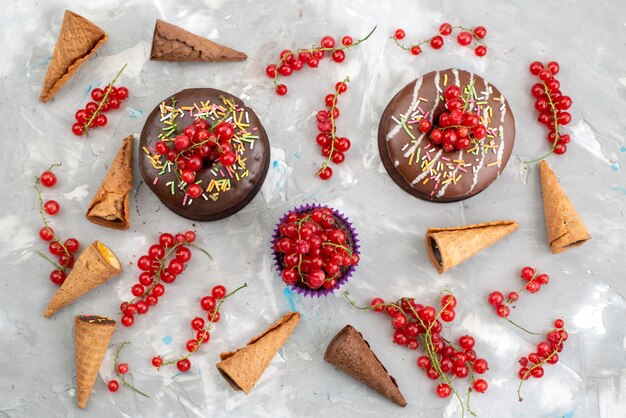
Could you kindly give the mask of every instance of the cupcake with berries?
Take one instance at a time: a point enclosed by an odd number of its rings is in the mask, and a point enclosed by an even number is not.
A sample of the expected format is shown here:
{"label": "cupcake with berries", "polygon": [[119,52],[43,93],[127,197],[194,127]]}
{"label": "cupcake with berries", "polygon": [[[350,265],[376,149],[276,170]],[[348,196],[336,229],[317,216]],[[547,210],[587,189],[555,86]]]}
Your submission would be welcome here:
{"label": "cupcake with berries", "polygon": [[274,234],[272,243],[275,263],[283,281],[294,290],[308,296],[325,296],[339,288],[349,279],[359,262],[359,248],[357,235],[348,219],[336,210],[321,205],[306,205],[295,208],[280,219]]}

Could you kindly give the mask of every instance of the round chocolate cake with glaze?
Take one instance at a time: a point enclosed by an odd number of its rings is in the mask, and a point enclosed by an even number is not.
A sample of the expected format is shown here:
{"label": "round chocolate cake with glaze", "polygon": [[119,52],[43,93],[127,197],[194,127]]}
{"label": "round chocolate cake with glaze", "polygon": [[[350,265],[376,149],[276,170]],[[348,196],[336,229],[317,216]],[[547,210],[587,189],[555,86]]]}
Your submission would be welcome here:
{"label": "round chocolate cake with glaze", "polygon": [[[420,199],[438,202],[452,202],[467,199],[486,189],[501,173],[509,160],[515,140],[515,124],[514,117],[507,101],[499,90],[479,76],[463,70],[449,69],[431,72],[411,82],[396,94],[386,108],[381,118],[378,134],[378,145],[382,162],[390,176],[403,190]],[[463,114],[470,113],[476,121],[474,127],[483,131],[478,135],[472,137],[472,127],[468,130],[464,127],[466,119],[461,122],[441,122],[441,114],[449,112],[447,90],[451,85],[458,95],[454,100]],[[462,129],[465,142],[461,150],[434,140],[438,135],[447,129]],[[433,130],[441,131],[434,137]]]}
{"label": "round chocolate cake with glaze", "polygon": [[176,214],[192,220],[209,221],[225,218],[239,211],[251,201],[261,188],[269,167],[270,157],[270,147],[267,135],[256,113],[238,98],[223,91],[208,88],[185,89],[162,101],[149,115],[141,132],[139,166],[144,181],[163,203]]}

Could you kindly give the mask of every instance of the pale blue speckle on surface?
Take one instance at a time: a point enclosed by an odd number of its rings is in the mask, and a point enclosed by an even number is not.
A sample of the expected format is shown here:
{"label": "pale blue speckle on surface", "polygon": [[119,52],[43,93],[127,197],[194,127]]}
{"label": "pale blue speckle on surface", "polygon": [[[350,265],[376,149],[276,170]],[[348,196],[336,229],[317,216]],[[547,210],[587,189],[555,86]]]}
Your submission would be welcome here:
{"label": "pale blue speckle on surface", "polygon": [[612,171],[618,171],[620,169],[620,165],[618,163],[615,163],[611,164],[611,167]]}
{"label": "pale blue speckle on surface", "polygon": [[168,335],[168,336],[163,337],[162,341],[165,345],[169,345],[172,344],[173,340],[173,337],[172,337]]}
{"label": "pale blue speckle on surface", "polygon": [[626,152],[626,148],[625,146],[621,146],[620,148],[620,152],[622,152],[622,153]]}
{"label": "pale blue speckle on surface", "polygon": [[144,113],[145,112],[141,109],[135,109],[129,106],[127,107],[126,108],[127,112],[129,115],[131,119],[135,119],[143,117]]}
{"label": "pale blue speckle on surface", "polygon": [[288,303],[291,311],[297,311],[294,298],[296,295],[294,291],[289,287],[284,287],[283,294],[287,300]]}

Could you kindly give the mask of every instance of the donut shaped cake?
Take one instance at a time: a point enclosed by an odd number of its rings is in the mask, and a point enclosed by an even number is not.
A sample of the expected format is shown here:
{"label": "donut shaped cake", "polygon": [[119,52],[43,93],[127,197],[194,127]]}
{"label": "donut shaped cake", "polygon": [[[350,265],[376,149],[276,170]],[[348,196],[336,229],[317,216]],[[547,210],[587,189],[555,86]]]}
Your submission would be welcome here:
{"label": "donut shaped cake", "polygon": [[[452,202],[467,199],[486,189],[501,173],[509,160],[515,140],[515,124],[514,117],[507,101],[499,90],[478,75],[460,69],[448,69],[443,71],[433,71],[411,82],[396,94],[387,106],[381,118],[378,134],[379,151],[384,167],[395,183],[408,193],[423,200],[439,202]],[[486,135],[480,140],[469,135],[469,146],[464,149],[446,150],[431,139],[431,132],[422,132],[419,128],[421,119],[430,120],[433,129],[440,129],[439,115],[447,111],[444,93],[449,86],[459,87],[464,112],[471,112],[479,118],[479,123],[486,128]]]}
{"label": "donut shaped cake", "polygon": [[270,147],[267,135],[256,113],[238,98],[226,92],[208,88],[185,89],[162,101],[148,116],[140,136],[140,171],[144,180],[153,193],[173,212],[188,219],[203,221],[219,220],[237,212],[247,205],[259,191],[268,171],[270,159]]}

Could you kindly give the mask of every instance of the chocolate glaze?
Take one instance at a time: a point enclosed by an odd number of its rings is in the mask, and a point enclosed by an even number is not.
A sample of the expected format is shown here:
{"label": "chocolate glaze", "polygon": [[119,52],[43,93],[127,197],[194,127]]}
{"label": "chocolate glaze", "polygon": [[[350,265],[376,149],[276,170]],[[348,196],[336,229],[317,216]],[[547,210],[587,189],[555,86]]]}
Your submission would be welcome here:
{"label": "chocolate glaze", "polygon": [[[207,88],[196,88],[183,90],[165,99],[168,104],[175,98],[177,107],[189,106],[209,100],[213,103],[221,103],[220,96],[234,99],[235,103],[248,113],[250,126],[247,130],[260,137],[255,140],[253,150],[247,144],[241,158],[246,158],[246,167],[249,171],[249,175],[238,180],[231,178],[231,189],[220,193],[216,201],[200,197],[194,200],[191,205],[182,205],[184,193],[175,187],[175,194],[171,195],[171,188],[165,184],[176,179],[174,172],[162,174],[156,185],[152,183],[160,170],[155,169],[143,151],[143,147],[153,148],[157,141],[161,128],[165,126],[160,120],[161,116],[159,108],[161,101],[149,115],[141,132],[139,160],[140,171],[144,180],[148,186],[167,207],[177,214],[189,219],[201,221],[209,221],[218,220],[229,216],[239,211],[249,203],[259,191],[265,179],[270,164],[270,146],[266,132],[255,112],[244,104],[242,100],[226,92],[220,90]],[[210,171],[210,167],[203,167],[197,174],[196,178],[203,180],[202,184],[207,185],[211,179],[217,179]],[[187,113],[185,126],[192,122]],[[223,167],[218,163],[215,168]],[[256,127],[257,131],[251,131]]]}
{"label": "chocolate glaze", "polygon": [[107,325],[114,324],[117,322],[112,319],[108,317],[95,315],[80,315],[76,318],[84,322],[93,323],[100,325],[102,324]]}
{"label": "chocolate glaze", "polygon": [[[384,166],[391,177],[403,190],[420,199],[439,202],[452,202],[466,199],[475,195],[487,188],[499,175],[505,167],[511,155],[515,137],[515,121],[507,101],[496,87],[488,83],[479,76],[463,70],[447,69],[448,70],[430,72],[419,79],[412,81],[395,95],[383,113],[379,126],[378,137],[379,152]],[[463,151],[445,152],[439,147],[431,143],[427,134],[423,136],[414,124],[412,132],[416,139],[416,145],[403,128],[393,120],[392,116],[399,120],[401,115],[411,114],[415,111],[414,103],[420,98],[424,98],[428,102],[420,100],[420,106],[434,125],[440,115],[445,109],[445,101],[440,99],[446,87],[458,82],[462,92],[473,81],[477,95],[482,98],[477,101],[487,101],[492,110],[491,121],[486,127],[498,132],[502,126],[502,138],[497,135],[493,140],[499,148],[490,149],[486,152],[481,148],[476,156]],[[436,179],[431,179],[425,185],[423,181],[432,174],[421,171],[421,161],[417,164],[414,158],[409,166],[409,157],[413,151],[423,157],[428,146],[437,148],[431,152],[436,168],[438,161],[447,164],[441,157],[445,157],[451,161],[460,159],[472,165],[463,167],[467,172],[458,169],[450,170],[456,176],[463,175],[456,183],[442,184],[444,179],[440,177],[440,184],[436,188]],[[491,138],[484,138],[483,143],[488,144]],[[447,78],[447,85],[443,84]]]}

